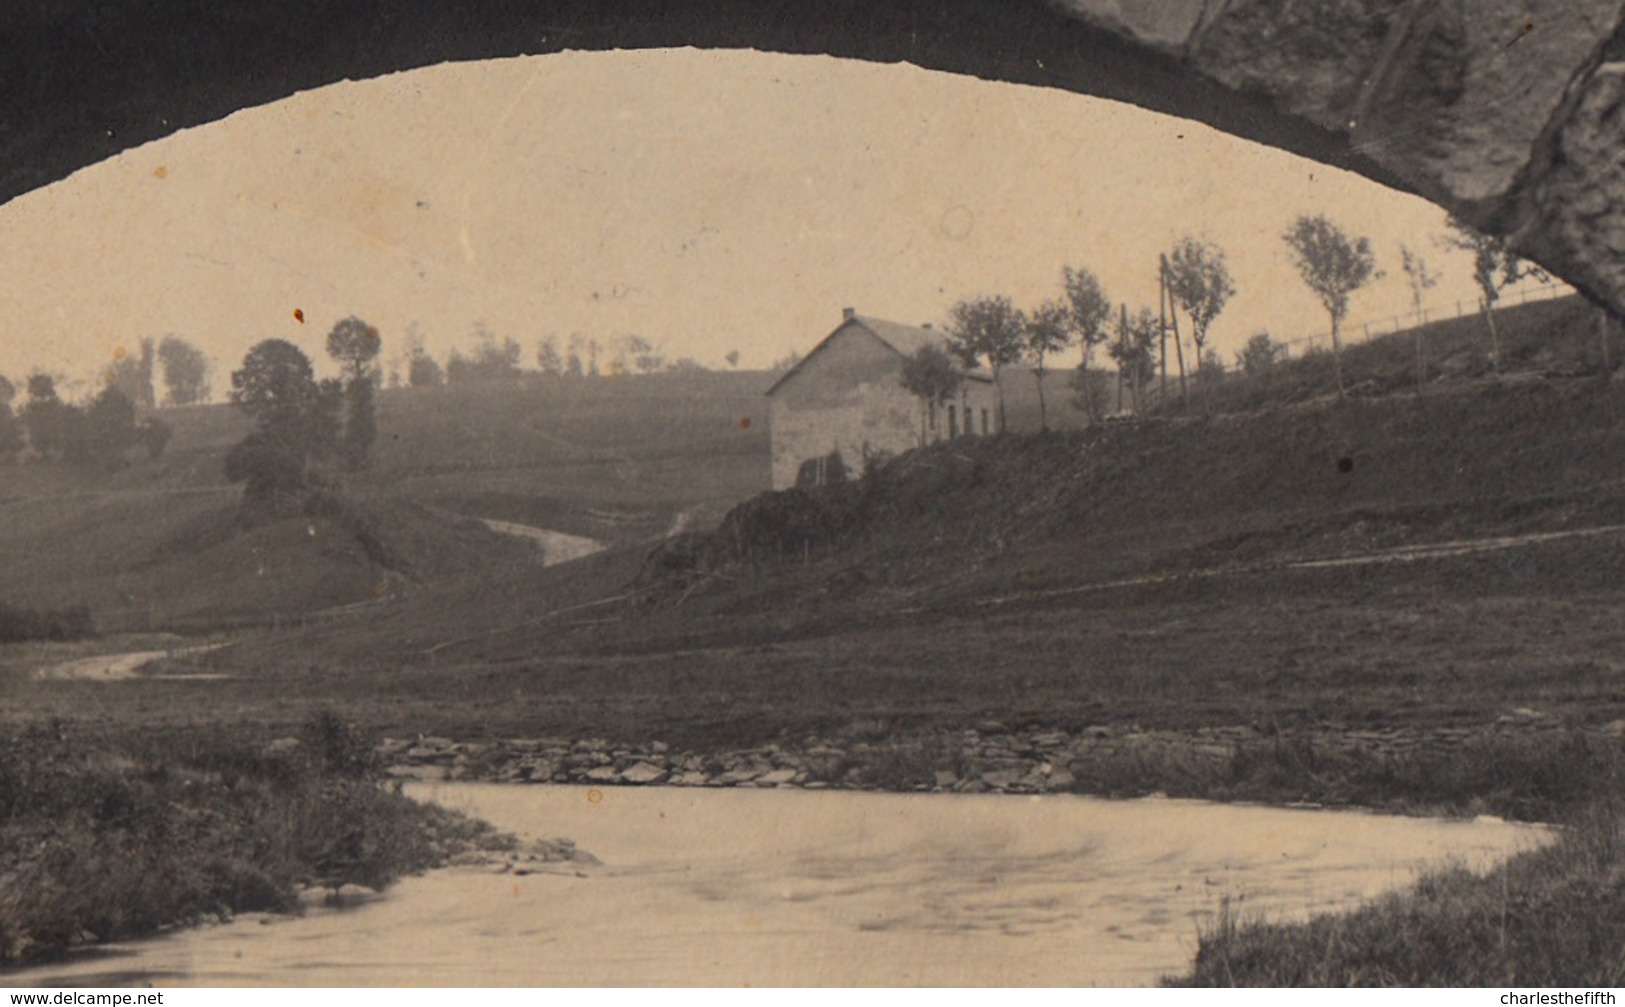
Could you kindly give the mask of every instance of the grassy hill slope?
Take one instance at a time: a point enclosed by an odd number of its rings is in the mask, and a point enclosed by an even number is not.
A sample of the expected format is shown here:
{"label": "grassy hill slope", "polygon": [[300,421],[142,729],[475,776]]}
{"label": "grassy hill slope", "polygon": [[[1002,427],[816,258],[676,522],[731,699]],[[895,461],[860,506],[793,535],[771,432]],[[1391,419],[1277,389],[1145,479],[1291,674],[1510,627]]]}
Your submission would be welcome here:
{"label": "grassy hill slope", "polygon": [[45,609],[84,606],[102,631],[158,628],[190,631],[275,621],[455,581],[467,575],[494,577],[535,564],[540,555],[467,519],[496,518],[624,543],[716,521],[729,506],[768,484],[761,374],[646,375],[586,382],[522,381],[386,391],[379,398],[379,439],[370,468],[337,477],[326,505],[269,522],[243,523],[239,510],[240,489],[224,482],[224,453],[250,429],[242,414],[226,404],[163,411],[175,435],[161,459],[138,458],[116,472],[83,471],[64,465],[33,463],[12,466],[0,491],[0,603]]}

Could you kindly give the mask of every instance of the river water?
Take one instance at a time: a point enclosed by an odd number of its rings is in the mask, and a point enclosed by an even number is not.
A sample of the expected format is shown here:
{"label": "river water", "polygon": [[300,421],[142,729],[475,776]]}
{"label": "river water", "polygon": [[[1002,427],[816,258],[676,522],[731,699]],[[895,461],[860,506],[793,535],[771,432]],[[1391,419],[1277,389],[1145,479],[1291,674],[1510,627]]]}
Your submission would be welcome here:
{"label": "river water", "polygon": [[417,786],[413,795],[482,816],[502,828],[537,838],[569,835],[603,864],[524,876],[460,867],[405,880],[371,905],[295,918],[251,918],[116,946],[97,956],[4,977],[15,984],[150,982],[160,985],[809,985],[1146,984],[1189,966],[1199,925],[1227,898],[1243,913],[1299,918],[1319,910],[1348,907],[1412,880],[1417,866],[1461,862],[1478,868],[1543,841],[1547,831],[1495,821],[1447,822],[1342,811],[1276,809],[1157,799],[1117,802],[1071,796],[907,795],[827,791],[440,784]]}

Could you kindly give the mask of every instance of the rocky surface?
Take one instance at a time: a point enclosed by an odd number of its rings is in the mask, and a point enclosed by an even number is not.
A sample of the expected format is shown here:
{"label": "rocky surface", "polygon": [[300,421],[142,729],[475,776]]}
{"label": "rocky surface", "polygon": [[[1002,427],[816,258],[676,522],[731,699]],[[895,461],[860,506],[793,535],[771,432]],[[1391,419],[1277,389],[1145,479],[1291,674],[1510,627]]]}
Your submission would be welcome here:
{"label": "rocky surface", "polygon": [[1621,62],[1625,55],[1625,10],[1617,0],[1200,0],[1049,0],[1059,10],[1178,60],[1185,70],[1246,94],[1264,96],[1282,112],[1346,137],[1350,146],[1420,193],[1487,231],[1510,236],[1515,246],[1567,280],[1625,311],[1625,173],[1616,152],[1625,147],[1625,115],[1620,114]]}
{"label": "rocky surface", "polygon": [[[1510,710],[1495,723],[1478,727],[1355,729],[1330,726],[1284,734],[1247,725],[1184,731],[1143,730],[1132,726],[1096,726],[1070,731],[1048,729],[1012,730],[991,720],[960,732],[890,737],[820,739],[709,753],[673,749],[664,743],[624,744],[601,738],[539,737],[463,743],[446,738],[386,739],[379,747],[392,775],[402,779],[603,785],[663,785],[685,787],[828,788],[957,793],[1080,793],[1120,795],[1164,791],[1169,780],[1213,781],[1236,777],[1238,764],[1266,762],[1307,772],[1347,765],[1458,757],[1476,745],[1538,745],[1573,739],[1576,731],[1534,710]],[[1580,733],[1616,741],[1625,734],[1624,722]],[[554,855],[567,860],[574,849],[561,847]]]}

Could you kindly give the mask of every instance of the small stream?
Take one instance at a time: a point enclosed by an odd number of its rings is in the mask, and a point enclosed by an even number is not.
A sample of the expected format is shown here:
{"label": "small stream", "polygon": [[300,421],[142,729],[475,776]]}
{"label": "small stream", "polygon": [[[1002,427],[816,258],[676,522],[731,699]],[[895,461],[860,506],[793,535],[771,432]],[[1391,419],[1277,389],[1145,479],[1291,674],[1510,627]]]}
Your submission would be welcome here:
{"label": "small stream", "polygon": [[447,869],[401,882],[384,898],[352,910],[315,912],[303,918],[248,918],[109,948],[93,957],[8,975],[13,984],[151,982],[160,985],[826,985],[1149,984],[1189,966],[1199,928],[1227,897],[1240,912],[1289,919],[1349,906],[1410,882],[1419,866],[1457,862],[1480,868],[1544,841],[1548,830],[1490,820],[1451,822],[1344,811],[1280,809],[1159,799],[1111,801],[1073,796],[917,795],[779,789],[416,784],[410,792],[532,837],[570,836],[603,865],[523,876],[473,868]]}

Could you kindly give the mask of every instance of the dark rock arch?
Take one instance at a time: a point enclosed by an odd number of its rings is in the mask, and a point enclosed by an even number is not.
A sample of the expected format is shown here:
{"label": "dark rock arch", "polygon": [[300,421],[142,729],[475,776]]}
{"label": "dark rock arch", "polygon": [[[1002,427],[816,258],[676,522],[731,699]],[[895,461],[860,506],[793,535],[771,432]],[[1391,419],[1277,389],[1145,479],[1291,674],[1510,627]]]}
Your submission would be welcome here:
{"label": "dark rock arch", "polygon": [[1615,309],[1625,306],[1625,60],[1621,0],[885,0],[458,0],[21,0],[7,12],[0,47],[0,199],[9,199],[132,146],[303,90],[443,62],[583,49],[685,46],[813,53],[920,66],[1113,98],[1190,118],[1421,194],[1492,232],[1510,235],[1519,248]]}

